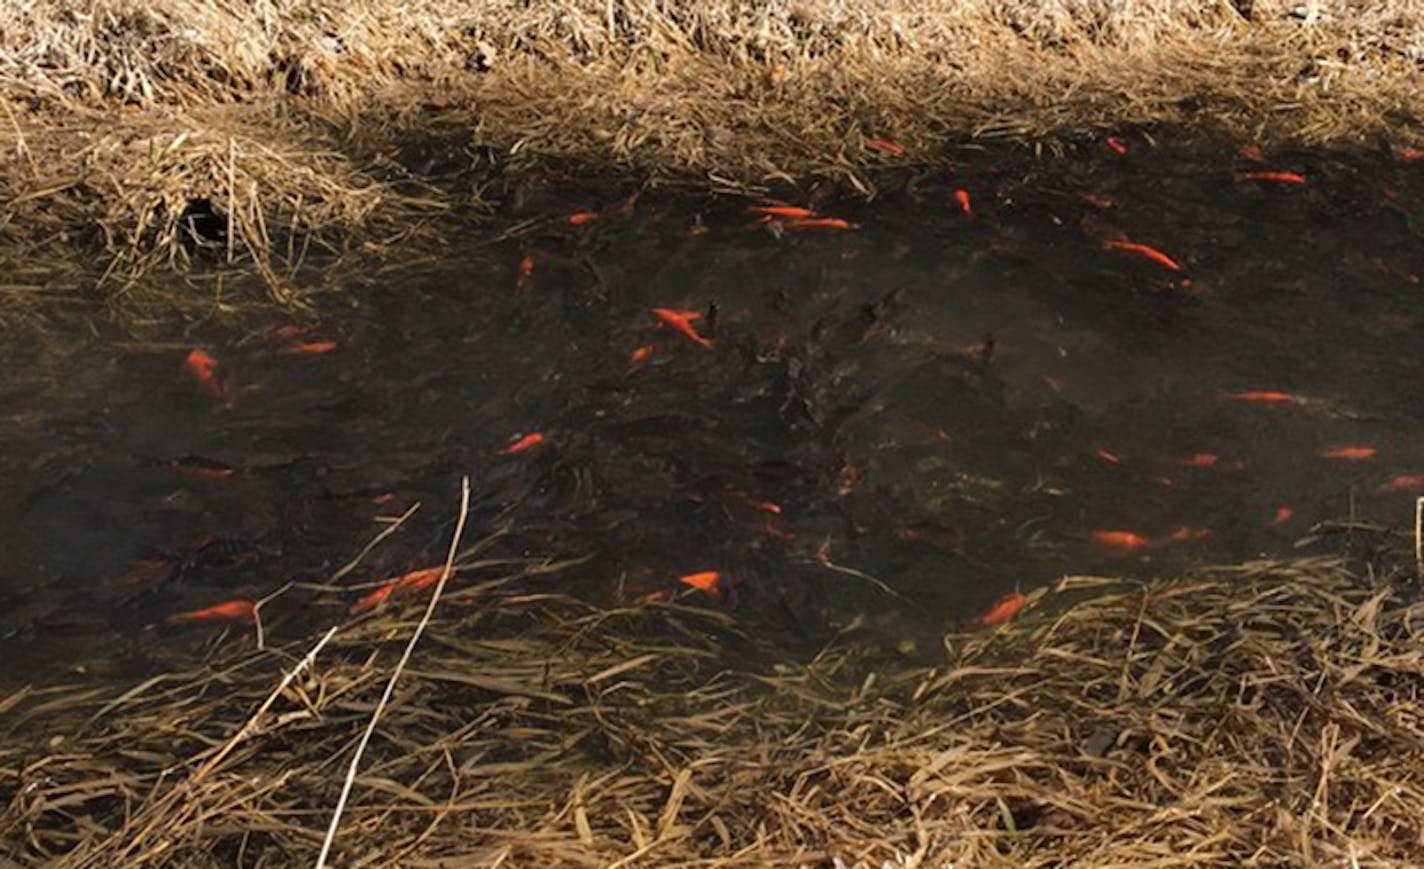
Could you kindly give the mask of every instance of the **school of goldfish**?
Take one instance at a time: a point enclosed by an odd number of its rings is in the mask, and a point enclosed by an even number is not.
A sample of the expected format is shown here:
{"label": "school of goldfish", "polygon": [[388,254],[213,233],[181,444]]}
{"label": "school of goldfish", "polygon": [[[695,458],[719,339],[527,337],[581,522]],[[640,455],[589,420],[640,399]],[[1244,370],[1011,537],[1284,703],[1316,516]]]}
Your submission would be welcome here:
{"label": "school of goldfish", "polygon": [[[633,340],[617,351],[632,372],[651,372],[674,358],[714,359],[732,343],[719,332],[717,308],[691,309],[699,301],[676,289],[667,289],[660,304],[641,309]],[[1096,210],[1082,225],[1102,261],[1162,286],[1188,290],[1203,262],[1200,251],[1184,250],[1148,230],[1130,235],[1102,218],[1118,206],[1112,196],[1084,189],[1076,200]],[[1245,460],[1229,448],[1163,450],[1157,455],[1136,455],[1122,443],[1087,446],[1082,459],[1103,475],[1132,473],[1165,491],[1186,481],[1210,480],[1247,471]],[[817,542],[795,523],[795,504],[784,505],[769,494],[726,486],[719,490],[683,493],[688,501],[716,503],[730,514],[746,517],[746,527],[773,544],[811,554],[810,562],[833,566],[830,541]],[[1127,522],[1083,530],[1081,543],[1110,557],[1141,555],[1213,537],[1213,529],[1189,523],[1134,528]],[[689,599],[725,603],[733,598],[739,575],[734,569],[694,563],[652,578],[652,586],[626,599],[638,605]],[[814,197],[807,205],[771,200],[747,205],[741,222],[779,237],[787,232],[855,233],[863,224],[827,211]],[[1300,394],[1269,384],[1240,383],[1211,395],[1228,412],[1291,416],[1330,409],[1329,397]],[[182,357],[182,370],[199,395],[228,406],[247,395],[238,370],[230,371],[210,348],[193,347]],[[564,449],[573,431],[555,426],[551,431],[509,426],[513,431],[480,447],[486,456],[502,457],[512,466],[537,462]],[[1224,181],[1243,195],[1293,196],[1322,182],[1316,174],[1264,166],[1232,172]],[[432,586],[446,574],[442,567],[426,567],[391,578],[368,581],[347,609],[353,616],[371,612],[404,595]],[[966,232],[993,218],[996,203],[991,191],[946,176],[946,206]],[[1368,442],[1324,442],[1303,460],[1364,470],[1393,461],[1392,450]],[[248,478],[261,470],[193,455],[159,461],[170,473],[196,483],[214,484]],[[309,326],[291,325],[275,329],[267,337],[280,357],[320,357],[338,352],[342,344]],[[168,624],[251,624],[257,607],[251,597],[240,597],[167,616]],[[607,209],[571,211],[550,219],[567,237],[605,233],[614,218],[633,215],[636,195]],[[181,556],[146,554],[133,560],[117,582],[138,588],[161,583],[184,563]],[[533,299],[545,290],[546,276],[557,270],[535,246],[520,251],[514,273],[515,292]],[[844,500],[865,489],[871,466],[862,458],[847,454],[829,474],[830,490]],[[970,621],[989,628],[1008,623],[1031,605],[1031,598],[1017,591],[1001,596]],[[1368,487],[1377,494],[1424,493],[1423,472],[1375,476]],[[1290,528],[1299,518],[1291,504],[1268,502],[1254,524],[1261,528]],[[867,136],[861,143],[887,163],[914,158],[912,149],[883,136]],[[1118,165],[1132,161],[1137,146],[1126,137],[1110,136],[1100,139],[1101,157]],[[999,351],[993,338],[953,347],[956,356],[988,367]],[[926,424],[922,435],[941,444],[955,441],[957,428]],[[1052,394],[1061,394],[1072,387],[1058,373],[1035,374]],[[872,342],[885,330],[873,312],[858,334],[860,343]],[[923,543],[929,537],[923,529],[904,527],[895,532],[900,542]],[[1255,165],[1265,163],[1259,149],[1247,148],[1241,156]],[[768,344],[768,356],[785,352],[785,335]],[[397,498],[392,492],[369,494],[371,504],[383,504]],[[687,232],[700,236],[714,231],[699,218]],[[1424,162],[1424,154],[1405,149],[1399,159]],[[293,365],[322,365],[291,359]]]}

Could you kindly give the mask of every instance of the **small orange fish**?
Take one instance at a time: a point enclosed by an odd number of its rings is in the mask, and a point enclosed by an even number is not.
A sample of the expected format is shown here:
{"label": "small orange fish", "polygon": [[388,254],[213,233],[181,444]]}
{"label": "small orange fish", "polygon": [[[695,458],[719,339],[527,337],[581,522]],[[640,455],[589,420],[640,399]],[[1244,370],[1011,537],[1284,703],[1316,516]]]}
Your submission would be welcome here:
{"label": "small orange fish", "polygon": [[1374,448],[1369,446],[1342,446],[1320,451],[1319,456],[1326,458],[1353,461],[1367,460],[1375,457],[1378,451]]}
{"label": "small orange fish", "polygon": [[842,230],[852,230],[857,229],[858,225],[840,218],[830,217],[812,217],[787,220],[785,224],[788,229],[822,228]]}
{"label": "small orange fish", "polygon": [[1247,171],[1237,173],[1235,177],[1238,182],[1254,181],[1259,182],[1269,182],[1298,185],[1305,184],[1307,179],[1298,173],[1283,171]]}
{"label": "small orange fish", "polygon": [[1277,507],[1273,517],[1268,523],[1268,527],[1277,527],[1289,523],[1293,518],[1294,514],[1292,508],[1287,505],[1281,505]]}
{"label": "small orange fish", "polygon": [[641,606],[653,603],[664,602],[670,601],[673,597],[673,592],[670,590],[660,590],[637,597],[630,602],[632,606]]}
{"label": "small orange fish", "polygon": [[759,511],[775,515],[779,515],[783,512],[781,506],[775,502],[767,501],[762,501],[758,502],[753,502],[753,507]]}
{"label": "small orange fish", "polygon": [[1174,271],[1184,271],[1183,266],[1175,260],[1153,247],[1140,243],[1118,240],[1110,240],[1105,243],[1107,248],[1138,255]]}
{"label": "small orange fish", "polygon": [[372,591],[355,601],[349,610],[352,615],[359,614],[375,608],[385,601],[396,589],[397,581],[393,580],[382,584]]}
{"label": "small orange fish", "polygon": [[629,358],[631,362],[637,363],[645,361],[652,356],[654,349],[653,345],[645,345],[639,347],[632,351]]}
{"label": "small orange fish", "polygon": [[527,289],[531,283],[535,267],[535,262],[531,254],[525,254],[521,259],[518,266],[516,286],[518,290],[523,291]]}
{"label": "small orange fish", "polygon": [[1304,404],[1306,400],[1290,393],[1275,391],[1244,391],[1242,392],[1222,394],[1224,399],[1252,403],[1283,403]]}
{"label": "small orange fish", "polygon": [[887,139],[881,138],[867,138],[863,141],[867,147],[893,156],[900,156],[906,154],[906,149],[899,145]]}
{"label": "small orange fish", "polygon": [[1424,150],[1406,147],[1401,150],[1398,156],[1401,161],[1411,162],[1414,161],[1424,161]]}
{"label": "small orange fish", "polygon": [[516,454],[532,448],[544,442],[546,437],[541,433],[537,432],[533,432],[525,435],[501,450],[501,454],[508,455]]}
{"label": "small orange fish", "polygon": [[382,603],[394,593],[419,589],[432,585],[439,581],[444,572],[443,566],[424,569],[411,572],[384,583],[355,602],[350,609],[351,614],[358,614],[374,608]]}
{"label": "small orange fish", "polygon": [[844,496],[848,495],[858,487],[862,476],[861,471],[847,459],[840,469],[837,480],[837,491],[839,495]]}
{"label": "small orange fish", "polygon": [[1125,157],[1129,152],[1127,144],[1117,137],[1107,136],[1104,141],[1106,146],[1115,154],[1120,157]]}
{"label": "small orange fish", "polygon": [[1095,456],[1108,464],[1115,465],[1121,464],[1121,458],[1106,449],[1099,448],[1094,451]]}
{"label": "small orange fish", "polygon": [[1186,457],[1181,460],[1181,464],[1186,467],[1197,468],[1207,468],[1215,466],[1220,459],[1217,455],[1209,453],[1198,453]]}
{"label": "small orange fish", "polygon": [[672,309],[662,308],[654,308],[649,311],[657,321],[668,326],[680,334],[697,344],[707,349],[712,349],[714,342],[700,335],[692,325],[688,317],[681,312]]}
{"label": "small orange fish", "polygon": [[224,392],[223,386],[219,378],[219,363],[215,358],[203,350],[195,348],[188,353],[185,362],[185,366],[188,371],[198,382],[205,392],[214,397],[221,397]]}
{"label": "small orange fish", "polygon": [[313,326],[305,325],[292,324],[276,328],[271,333],[273,337],[282,340],[291,340],[300,337],[309,333],[313,330]]}
{"label": "small orange fish", "polygon": [[1066,384],[1062,378],[1050,375],[1043,375],[1042,380],[1047,387],[1055,393],[1063,393]]}
{"label": "small orange fish", "polygon": [[1256,145],[1246,145],[1241,150],[1242,157],[1250,161],[1258,163],[1264,162],[1264,155],[1260,147]]}
{"label": "small orange fish", "polygon": [[1148,546],[1149,542],[1144,538],[1134,532],[1117,530],[1092,531],[1092,540],[1103,546],[1130,551]]}
{"label": "small orange fish", "polygon": [[1419,490],[1424,489],[1424,474],[1413,474],[1411,475],[1399,475],[1378,487],[1376,491],[1380,493],[1389,493]]}
{"label": "small orange fish", "polygon": [[804,219],[819,217],[816,211],[802,207],[774,205],[770,206],[760,205],[753,205],[748,208],[749,212],[767,217],[794,219]]}
{"label": "small orange fish", "polygon": [[1077,195],[1080,200],[1096,208],[1104,210],[1113,208],[1116,204],[1114,200],[1107,196],[1089,191],[1080,191]]}
{"label": "small orange fish", "polygon": [[1175,541],[1182,542],[1205,538],[1211,535],[1210,530],[1201,528],[1194,528],[1186,526],[1181,526],[1174,530],[1168,535],[1168,539]]}
{"label": "small orange fish", "polygon": [[568,224],[572,226],[580,226],[596,220],[601,216],[598,212],[584,211],[568,215],[565,219]]}
{"label": "small orange fish", "polygon": [[972,216],[972,208],[971,197],[968,191],[962,188],[954,189],[953,196],[958,204],[962,213],[967,216]]}
{"label": "small orange fish", "polygon": [[303,354],[308,355],[319,355],[328,353],[337,349],[338,345],[336,341],[327,339],[295,343],[283,348],[280,352],[285,355]]}
{"label": "small orange fish", "polygon": [[1028,602],[1028,598],[1020,593],[1014,592],[1005,595],[995,602],[984,615],[980,617],[979,622],[986,626],[996,626],[1007,622],[1014,618],[1017,614]]}
{"label": "small orange fish", "polygon": [[688,586],[705,592],[716,597],[721,592],[722,574],[717,571],[706,571],[687,575],[678,578],[678,582]]}
{"label": "small orange fish", "polygon": [[185,624],[217,621],[240,622],[253,622],[255,617],[255,604],[251,600],[239,599],[198,610],[174,614],[165,619],[170,624]]}

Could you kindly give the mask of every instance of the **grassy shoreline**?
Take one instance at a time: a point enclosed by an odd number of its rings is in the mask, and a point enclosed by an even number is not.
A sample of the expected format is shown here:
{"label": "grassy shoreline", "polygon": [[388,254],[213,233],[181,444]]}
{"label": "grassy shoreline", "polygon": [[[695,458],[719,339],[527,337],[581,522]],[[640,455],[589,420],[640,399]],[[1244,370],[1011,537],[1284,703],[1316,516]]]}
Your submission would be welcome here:
{"label": "grassy shoreline", "polygon": [[[1424,10],[1390,2],[1363,10],[1344,2],[1124,3],[927,2],[648,3],[629,0],[571,0],[533,4],[503,0],[195,2],[191,0],[33,0],[0,10],[0,80],[5,82],[0,137],[0,259],[12,269],[77,258],[118,280],[200,258],[252,267],[279,291],[302,251],[381,252],[395,243],[439,242],[441,221],[486,213],[524,179],[557,165],[729,189],[828,181],[871,196],[877,169],[908,163],[950,163],[980,142],[1059,148],[1110,132],[1139,127],[1227,135],[1243,141],[1394,150],[1416,145],[1424,104]],[[192,200],[208,200],[233,230],[202,255],[183,240]]]}

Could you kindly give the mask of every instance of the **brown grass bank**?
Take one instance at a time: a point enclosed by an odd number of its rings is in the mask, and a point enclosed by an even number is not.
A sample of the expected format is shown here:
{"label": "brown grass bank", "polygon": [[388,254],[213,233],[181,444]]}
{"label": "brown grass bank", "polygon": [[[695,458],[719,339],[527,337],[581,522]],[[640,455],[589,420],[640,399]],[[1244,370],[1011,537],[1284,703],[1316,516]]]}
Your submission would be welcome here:
{"label": "brown grass bank", "polygon": [[[1100,130],[1149,125],[1227,133],[1245,139],[1353,146],[1405,145],[1424,113],[1424,8],[1407,0],[1363,4],[1341,0],[1163,0],[1022,2],[1015,0],[657,2],[632,0],[19,0],[0,7],[0,250],[15,285],[40,281],[57,258],[78,250],[94,265],[122,276],[195,256],[184,235],[209,234],[217,261],[246,260],[278,288],[309,249],[386,251],[396,242],[438,238],[441,216],[487,209],[515,179],[553,163],[738,188],[826,178],[869,193],[880,165],[946,159],[964,145],[994,139],[1053,145]],[[207,199],[232,225],[227,238],[204,232],[195,199]],[[880,137],[905,153],[866,147]]]}
{"label": "brown grass bank", "polygon": [[[1333,558],[1247,565],[1169,584],[1067,578],[1002,630],[948,636],[937,667],[888,666],[848,637],[804,662],[731,667],[725,650],[740,642],[734,622],[717,612],[667,605],[609,611],[497,580],[463,581],[443,600],[367,752],[337,839],[338,866],[800,866],[863,865],[1009,867],[1386,867],[1418,865],[1424,850],[1423,606],[1413,576],[1356,573]],[[313,865],[352,751],[416,617],[409,606],[344,625],[300,675],[288,681],[312,643],[256,652],[232,648],[209,667],[156,679],[126,691],[40,691],[0,701],[0,852],[23,865],[169,867]]]}

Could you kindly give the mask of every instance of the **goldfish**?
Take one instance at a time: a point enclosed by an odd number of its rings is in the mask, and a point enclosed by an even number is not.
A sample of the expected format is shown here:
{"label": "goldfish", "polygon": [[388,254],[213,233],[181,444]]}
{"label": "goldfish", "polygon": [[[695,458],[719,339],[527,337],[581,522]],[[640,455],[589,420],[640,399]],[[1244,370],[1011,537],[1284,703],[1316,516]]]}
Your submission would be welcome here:
{"label": "goldfish", "polygon": [[1247,391],[1223,394],[1222,398],[1236,401],[1256,403],[1283,403],[1304,404],[1306,400],[1293,394],[1279,391]]}
{"label": "goldfish", "polygon": [[852,230],[857,229],[858,225],[840,218],[830,217],[811,217],[788,220],[785,225],[791,229],[820,228],[843,230]]}
{"label": "goldfish", "polygon": [[375,608],[396,592],[416,590],[437,583],[444,573],[444,566],[423,569],[411,572],[384,583],[352,604],[350,611],[354,615]]}
{"label": "goldfish", "polygon": [[1185,457],[1180,461],[1183,466],[1195,468],[1207,468],[1215,466],[1220,459],[1217,455],[1209,453],[1199,453]]}
{"label": "goldfish", "polygon": [[1400,160],[1408,162],[1413,161],[1424,161],[1424,150],[1406,147],[1400,151],[1398,156]]}
{"label": "goldfish", "polygon": [[722,575],[719,571],[705,571],[679,577],[678,582],[688,586],[715,596],[721,593]]}
{"label": "goldfish", "polygon": [[535,267],[535,262],[531,254],[525,254],[521,259],[519,263],[517,273],[516,288],[521,291],[526,290],[531,283]]}
{"label": "goldfish", "polygon": [[585,211],[569,214],[565,219],[568,224],[572,226],[580,226],[598,219],[601,215],[597,212]]}
{"label": "goldfish", "polygon": [[775,515],[779,515],[783,512],[781,506],[775,502],[767,501],[761,501],[757,502],[753,502],[753,507],[759,511]]}
{"label": "goldfish", "polygon": [[238,476],[240,472],[238,468],[218,461],[195,456],[189,456],[169,460],[167,466],[176,472],[191,479],[202,480],[227,480]]}
{"label": "goldfish", "polygon": [[837,480],[837,491],[839,495],[844,496],[848,495],[858,487],[862,475],[860,470],[847,459],[840,469]]}
{"label": "goldfish", "polygon": [[1121,458],[1113,453],[1105,449],[1099,448],[1094,451],[1095,456],[1108,464],[1115,465],[1121,464]]}
{"label": "goldfish", "polygon": [[1210,530],[1201,528],[1194,528],[1186,526],[1181,526],[1169,533],[1168,539],[1175,541],[1184,542],[1204,538],[1211,535]]}
{"label": "goldfish", "polygon": [[287,355],[301,354],[312,355],[320,355],[334,351],[338,346],[336,341],[328,339],[294,343],[284,348],[281,353]]}
{"label": "goldfish", "polygon": [[1293,510],[1290,506],[1282,504],[1276,508],[1273,518],[1267,523],[1269,527],[1277,527],[1285,524],[1291,521],[1294,515]]}
{"label": "goldfish", "polygon": [[1144,538],[1134,532],[1117,530],[1092,531],[1092,539],[1099,544],[1107,547],[1131,551],[1148,546],[1149,542]]}
{"label": "goldfish", "polygon": [[1116,204],[1114,200],[1107,196],[1089,191],[1080,191],[1077,195],[1080,200],[1096,208],[1104,210],[1113,208]]}
{"label": "goldfish", "polygon": [[652,356],[654,349],[653,345],[644,345],[637,348],[632,351],[629,358],[631,362],[644,362]]}
{"label": "goldfish", "polygon": [[958,204],[962,213],[967,216],[972,215],[972,210],[971,197],[968,191],[962,188],[954,189],[953,196]]}
{"label": "goldfish", "polygon": [[1260,147],[1256,145],[1245,145],[1240,152],[1242,157],[1252,162],[1261,163],[1265,160],[1264,155]]}
{"label": "goldfish", "polygon": [[683,313],[672,309],[662,308],[652,308],[651,313],[655,319],[697,344],[709,350],[713,347],[713,341],[700,335],[691,324],[690,319]]}
{"label": "goldfish", "polygon": [[1117,137],[1109,136],[1104,139],[1105,145],[1115,154],[1120,157],[1125,157],[1129,152],[1127,144]]}
{"label": "goldfish", "polygon": [[354,615],[373,609],[382,603],[395,591],[396,585],[395,580],[383,584],[357,600],[350,608],[350,613]]}
{"label": "goldfish", "polygon": [[537,432],[533,432],[525,435],[507,446],[501,450],[501,454],[508,455],[516,454],[532,448],[544,442],[546,437],[541,433]]}
{"label": "goldfish", "polygon": [[1041,379],[1046,386],[1055,393],[1062,393],[1066,385],[1065,381],[1062,378],[1050,375],[1043,375]]}
{"label": "goldfish", "polygon": [[1183,266],[1173,259],[1155,248],[1139,243],[1114,239],[1105,242],[1106,247],[1113,250],[1136,254],[1174,271],[1184,271]]}
{"label": "goldfish", "polygon": [[306,325],[290,324],[274,329],[271,333],[273,337],[282,340],[292,340],[312,332],[313,327]]}
{"label": "goldfish", "polygon": [[255,603],[245,599],[238,599],[202,609],[170,615],[166,620],[170,624],[183,624],[218,621],[239,622],[252,622],[255,618]]}
{"label": "goldfish", "polygon": [[1374,448],[1369,446],[1342,446],[1321,451],[1319,455],[1324,458],[1352,461],[1367,460],[1375,457],[1378,451]]}
{"label": "goldfish", "polygon": [[187,370],[197,381],[206,393],[214,397],[221,397],[225,391],[219,376],[219,363],[215,358],[203,350],[195,348],[189,351],[185,360],[185,366]]}
{"label": "goldfish", "polygon": [[1424,474],[1398,475],[1375,489],[1380,493],[1389,493],[1418,490],[1424,489]]}
{"label": "goldfish", "polygon": [[1247,171],[1237,173],[1235,177],[1238,182],[1254,181],[1259,182],[1271,182],[1296,185],[1305,184],[1307,179],[1298,173],[1283,171]]}
{"label": "goldfish", "polygon": [[1003,596],[991,606],[987,612],[979,618],[979,622],[986,626],[996,626],[1010,621],[1029,601],[1028,597],[1016,591]]}
{"label": "goldfish", "polygon": [[802,207],[774,205],[768,206],[762,205],[749,206],[748,210],[752,213],[767,217],[794,219],[804,219],[819,217],[816,211]]}
{"label": "goldfish", "polygon": [[906,154],[906,149],[899,145],[887,139],[881,138],[867,138],[863,141],[867,147],[894,156],[900,156]]}

